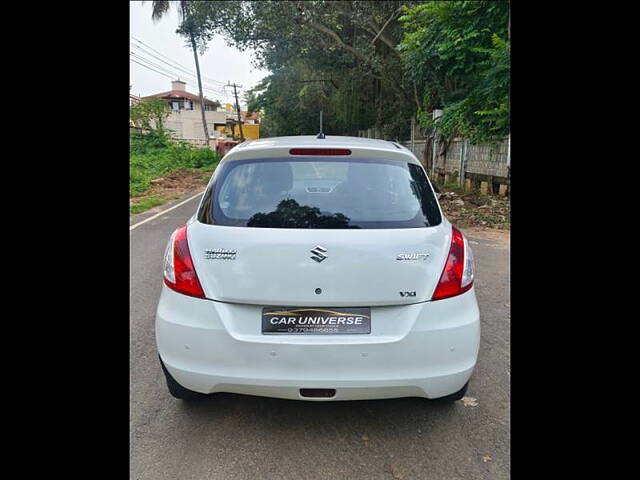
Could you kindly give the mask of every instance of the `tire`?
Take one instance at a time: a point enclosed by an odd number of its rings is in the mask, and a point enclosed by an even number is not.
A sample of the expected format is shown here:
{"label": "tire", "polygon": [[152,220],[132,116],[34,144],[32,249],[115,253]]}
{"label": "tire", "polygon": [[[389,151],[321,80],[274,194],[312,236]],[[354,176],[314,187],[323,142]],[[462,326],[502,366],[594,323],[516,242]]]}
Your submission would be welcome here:
{"label": "tire", "polygon": [[460,390],[452,394],[442,397],[431,400],[439,403],[452,403],[456,401],[460,400],[465,396],[469,383],[468,381]]}
{"label": "tire", "polygon": [[187,401],[199,400],[207,397],[207,395],[187,389],[178,383],[171,375],[166,368],[164,364],[160,358],[159,358],[162,369],[165,375],[167,386],[170,393],[173,397],[179,399]]}

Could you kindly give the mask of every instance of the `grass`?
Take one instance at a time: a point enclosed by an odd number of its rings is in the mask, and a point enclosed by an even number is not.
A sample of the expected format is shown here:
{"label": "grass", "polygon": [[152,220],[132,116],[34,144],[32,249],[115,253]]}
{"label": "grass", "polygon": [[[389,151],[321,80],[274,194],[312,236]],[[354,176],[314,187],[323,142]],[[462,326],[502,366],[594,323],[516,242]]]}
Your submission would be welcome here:
{"label": "grass", "polygon": [[167,199],[162,197],[157,196],[156,195],[143,198],[136,204],[130,206],[130,214],[135,214],[140,213],[156,206],[161,205],[166,202]]}
{"label": "grass", "polygon": [[470,192],[466,190],[465,190],[463,186],[459,185],[457,182],[453,183],[454,182],[450,182],[445,184],[439,185],[442,190],[445,191],[449,191],[454,192],[459,194],[468,193]]}
{"label": "grass", "polygon": [[203,171],[203,179],[207,179],[220,161],[220,155],[211,149],[194,147],[184,142],[174,140],[164,133],[160,132],[149,132],[141,134],[133,132],[130,137],[130,198],[136,198],[135,205],[130,205],[130,214],[136,214],[162,204],[171,199],[164,196],[154,194],[152,190],[153,185],[151,181],[175,171],[186,169],[196,172]]}
{"label": "grass", "polygon": [[165,135],[154,132],[144,134],[132,133],[130,145],[130,197],[140,196],[152,187],[151,180],[158,178],[168,173],[185,168],[204,169],[213,169],[220,159],[219,153],[207,148],[196,148],[184,142],[180,143],[172,140]]}

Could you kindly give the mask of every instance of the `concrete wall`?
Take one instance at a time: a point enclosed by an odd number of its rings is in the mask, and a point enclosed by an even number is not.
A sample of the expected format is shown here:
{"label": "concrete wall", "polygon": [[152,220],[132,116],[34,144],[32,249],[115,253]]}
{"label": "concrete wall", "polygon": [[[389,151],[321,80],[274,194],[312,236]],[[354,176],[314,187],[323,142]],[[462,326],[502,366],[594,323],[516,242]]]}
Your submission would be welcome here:
{"label": "concrete wall", "polygon": [[490,145],[484,145],[470,146],[465,162],[465,171],[467,172],[499,177],[508,177],[507,158],[507,141],[503,141],[494,146]]}
{"label": "concrete wall", "polygon": [[[429,176],[440,181],[450,181],[452,176],[456,176],[461,184],[475,186],[479,184],[482,190],[498,190],[502,193],[510,188],[510,169],[508,164],[509,154],[509,142],[507,138],[494,144],[487,144],[473,145],[461,138],[456,138],[451,141],[445,153],[440,155],[441,145],[436,146],[438,154],[435,160],[434,170],[427,172]],[[413,147],[410,140],[399,142],[412,151],[425,167],[424,153],[426,146],[426,140],[422,138],[416,138],[418,131],[415,126]],[[393,140],[382,136],[381,129],[371,128],[367,130],[358,130],[359,137]],[[462,175],[459,174],[462,168]]]}
{"label": "concrete wall", "polygon": [[[437,156],[435,164],[435,172],[441,174],[454,174],[459,175],[462,152],[463,156],[463,169],[466,176],[476,175],[506,179],[508,175],[507,157],[508,153],[508,143],[506,139],[494,145],[488,144],[472,145],[462,139],[454,139],[450,144],[446,154]],[[413,152],[422,162],[425,145],[425,140],[415,140]],[[400,142],[411,150],[411,141]],[[437,150],[440,152],[440,145]]]}
{"label": "concrete wall", "polygon": [[[205,139],[204,131],[202,125],[200,105],[194,102],[194,110],[181,110],[173,111],[165,121],[165,126],[169,129],[173,130],[178,138]],[[205,111],[205,117],[207,124],[209,135],[214,131],[214,124],[224,124],[226,121],[226,113],[223,111]]]}

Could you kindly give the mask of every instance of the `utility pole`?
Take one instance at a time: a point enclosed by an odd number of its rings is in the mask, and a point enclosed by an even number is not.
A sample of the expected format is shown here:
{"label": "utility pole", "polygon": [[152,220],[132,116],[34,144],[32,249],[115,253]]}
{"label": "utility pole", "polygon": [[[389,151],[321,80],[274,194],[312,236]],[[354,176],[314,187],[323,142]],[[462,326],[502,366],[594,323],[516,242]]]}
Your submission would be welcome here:
{"label": "utility pole", "polygon": [[432,178],[435,178],[436,170],[436,165],[438,158],[438,154],[437,150],[438,146],[437,137],[437,129],[438,125],[436,121],[442,116],[443,112],[441,109],[434,109],[432,113],[432,117],[434,121],[434,127],[433,147],[432,170]]}
{"label": "utility pole", "polygon": [[236,103],[237,114],[239,126],[241,141],[241,142],[245,140],[243,133],[241,117],[239,102],[238,100],[237,87],[242,88],[242,86],[241,85],[231,84],[229,80],[228,85],[229,86],[233,86],[234,90],[234,94]]}
{"label": "utility pole", "polygon": [[415,155],[415,117],[411,117],[411,122],[410,129],[411,127],[410,138],[410,149]]}

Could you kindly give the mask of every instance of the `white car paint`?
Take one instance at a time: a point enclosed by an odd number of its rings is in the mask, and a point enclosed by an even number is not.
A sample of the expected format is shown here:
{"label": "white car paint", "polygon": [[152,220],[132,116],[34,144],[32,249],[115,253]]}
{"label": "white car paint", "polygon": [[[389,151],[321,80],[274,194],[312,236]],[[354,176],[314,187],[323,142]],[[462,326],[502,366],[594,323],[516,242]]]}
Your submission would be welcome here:
{"label": "white car paint", "polygon": [[[452,227],[442,213],[442,223],[433,227],[355,230],[255,228],[203,224],[194,215],[187,224],[188,247],[206,299],[185,296],[164,285],[156,314],[156,337],[159,354],[169,373],[183,387],[201,393],[225,392],[314,401],[350,400],[412,396],[436,398],[458,392],[468,381],[476,364],[480,337],[480,318],[474,288],[451,298],[431,301],[446,262],[452,238]],[[371,334],[297,335],[264,335],[261,330],[261,307],[279,305],[303,307],[371,307]],[[421,164],[409,150],[392,142],[349,137],[304,137],[267,138],[239,145],[227,154],[222,162],[288,156],[290,148],[350,148],[354,157],[379,158]],[[329,398],[301,397],[300,388],[336,388],[336,396]],[[229,249],[238,252],[234,260],[210,260],[203,253],[208,249]],[[310,250],[319,245],[327,249],[329,258],[321,263],[311,260]],[[397,254],[427,253],[425,260],[397,261]],[[403,291],[416,291],[415,296],[400,296]],[[465,252],[470,249],[465,239]]]}

